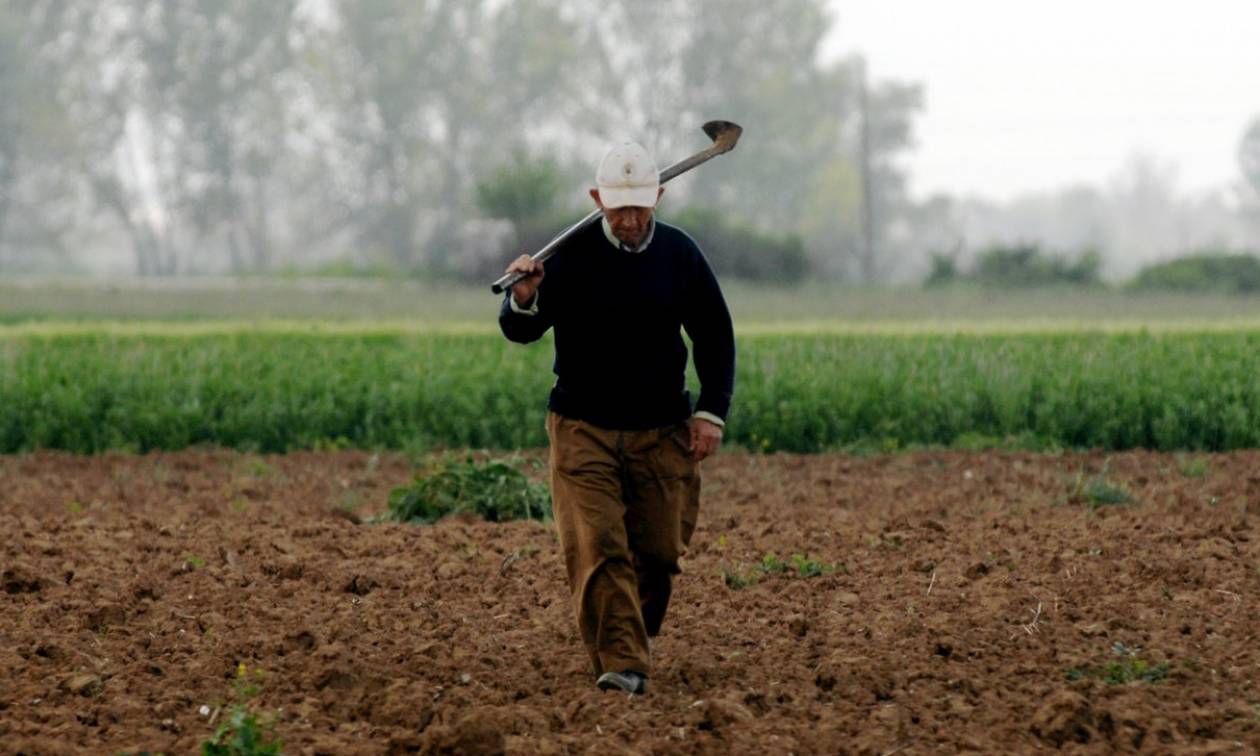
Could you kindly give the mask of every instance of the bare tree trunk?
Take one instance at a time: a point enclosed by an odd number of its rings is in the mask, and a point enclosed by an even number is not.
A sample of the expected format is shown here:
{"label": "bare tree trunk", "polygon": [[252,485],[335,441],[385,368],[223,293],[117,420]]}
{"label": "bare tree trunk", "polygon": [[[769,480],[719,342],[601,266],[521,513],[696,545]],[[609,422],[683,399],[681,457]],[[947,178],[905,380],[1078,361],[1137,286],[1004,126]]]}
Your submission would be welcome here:
{"label": "bare tree trunk", "polygon": [[859,58],[857,64],[859,135],[859,165],[862,189],[861,229],[862,233],[862,248],[860,252],[860,266],[863,280],[869,283],[875,281],[877,252],[875,237],[873,171],[871,151],[871,132],[866,62],[864,58]]}
{"label": "bare tree trunk", "polygon": [[12,203],[11,193],[15,179],[16,170],[14,166],[15,161],[12,155],[0,158],[0,268],[4,262],[5,239],[8,217]]}
{"label": "bare tree trunk", "polygon": [[270,270],[272,254],[271,242],[268,226],[269,216],[267,209],[266,183],[263,175],[255,173],[251,176],[252,200],[251,206],[243,211],[245,219],[244,229],[253,252],[253,263],[256,271]]}

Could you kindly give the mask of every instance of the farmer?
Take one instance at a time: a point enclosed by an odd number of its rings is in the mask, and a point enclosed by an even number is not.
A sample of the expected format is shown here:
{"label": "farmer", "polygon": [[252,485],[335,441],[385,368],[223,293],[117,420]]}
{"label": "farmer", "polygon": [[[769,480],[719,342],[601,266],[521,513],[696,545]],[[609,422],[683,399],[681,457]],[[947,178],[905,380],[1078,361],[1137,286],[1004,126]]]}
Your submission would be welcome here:
{"label": "farmer", "polygon": [[[578,625],[601,689],[643,694],[650,671],[649,638],[659,634],[681,558],[696,526],[700,491],[699,462],[718,449],[732,396],[735,362],[732,321],[717,280],[696,243],[683,231],[654,219],[654,209],[663,191],[656,166],[644,147],[628,142],[610,150],[599,165],[591,195],[604,217],[576,234],[546,266],[521,255],[506,271],[527,276],[513,286],[500,309],[499,324],[508,340],[530,344],[554,327],[556,382],[550,393],[547,423],[553,508]],[[701,390],[694,412],[685,385],[687,351],[680,330],[691,336]]]}

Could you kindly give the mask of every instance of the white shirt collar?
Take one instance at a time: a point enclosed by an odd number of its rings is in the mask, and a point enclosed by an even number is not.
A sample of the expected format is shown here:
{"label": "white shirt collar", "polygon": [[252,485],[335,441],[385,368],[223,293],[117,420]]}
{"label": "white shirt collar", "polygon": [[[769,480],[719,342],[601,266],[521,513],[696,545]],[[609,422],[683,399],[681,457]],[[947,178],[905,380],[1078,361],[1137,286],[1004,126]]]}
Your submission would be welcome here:
{"label": "white shirt collar", "polygon": [[613,233],[609,222],[606,217],[601,219],[601,223],[604,234],[606,238],[613,246],[622,251],[634,253],[641,253],[650,245],[654,237],[655,225],[654,214],[649,223],[649,229],[642,243],[636,248],[630,248],[618,239]]}

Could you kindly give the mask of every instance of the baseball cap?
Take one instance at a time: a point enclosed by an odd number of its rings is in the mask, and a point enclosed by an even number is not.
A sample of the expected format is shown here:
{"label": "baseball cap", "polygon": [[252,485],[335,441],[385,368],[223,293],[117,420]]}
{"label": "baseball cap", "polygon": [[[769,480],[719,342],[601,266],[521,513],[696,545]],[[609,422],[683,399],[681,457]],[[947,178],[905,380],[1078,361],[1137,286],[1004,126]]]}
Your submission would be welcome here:
{"label": "baseball cap", "polygon": [[597,170],[596,181],[601,203],[607,208],[617,208],[625,206],[653,207],[657,204],[659,185],[659,173],[654,161],[645,148],[636,143],[627,142],[612,148],[604,157]]}

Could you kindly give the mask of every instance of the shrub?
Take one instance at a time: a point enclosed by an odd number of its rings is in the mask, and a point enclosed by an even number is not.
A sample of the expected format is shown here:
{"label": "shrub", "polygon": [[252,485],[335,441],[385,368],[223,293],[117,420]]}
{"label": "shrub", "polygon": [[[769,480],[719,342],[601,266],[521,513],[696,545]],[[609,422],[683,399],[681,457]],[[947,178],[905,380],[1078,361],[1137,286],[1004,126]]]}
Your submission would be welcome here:
{"label": "shrub", "polygon": [[1133,280],[1132,287],[1139,290],[1151,290],[1193,292],[1251,293],[1260,291],[1260,258],[1245,254],[1217,253],[1201,253],[1148,266],[1142,269]]}
{"label": "shrub", "polygon": [[956,259],[951,255],[933,251],[930,256],[930,270],[924,284],[925,288],[946,285],[956,282],[960,276]]}
{"label": "shrub", "polygon": [[442,458],[418,475],[410,485],[394,489],[389,496],[389,518],[400,521],[429,523],[453,514],[464,513],[477,514],[492,523],[520,519],[546,520],[551,518],[550,494],[544,485],[531,483],[512,461],[489,460],[478,462],[469,457],[462,461],[449,455]]}
{"label": "shrub", "polygon": [[1074,260],[1045,253],[1035,244],[1009,246],[994,246],[982,252],[978,257],[973,277],[981,285],[1004,287],[1022,287],[1056,285],[1074,285],[1085,286],[1098,284],[1102,258],[1094,251],[1084,252]]}
{"label": "shrub", "polygon": [[803,241],[796,235],[772,236],[761,232],[749,225],[741,223],[716,210],[692,207],[662,218],[668,223],[679,226],[696,240],[717,275],[750,280],[783,283],[796,283],[802,281],[810,270]]}
{"label": "shrub", "polygon": [[531,254],[539,249],[590,209],[568,209],[563,201],[566,185],[570,183],[567,173],[555,159],[550,157],[532,158],[524,151],[516,150],[509,161],[478,182],[475,189],[477,207],[485,218],[507,220],[512,224],[511,251],[506,260],[493,259],[466,271],[471,280],[479,280],[489,275],[499,273],[509,260],[520,254]]}

